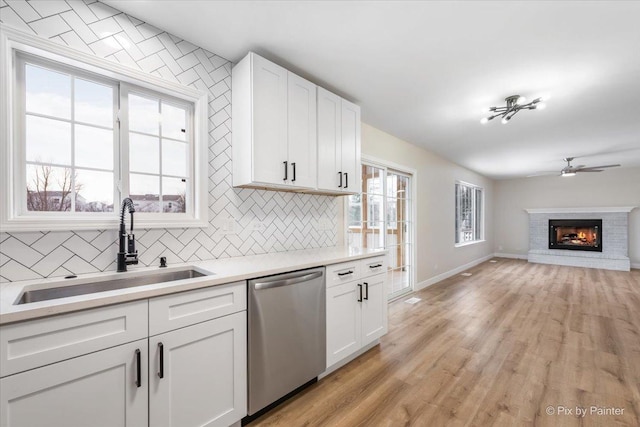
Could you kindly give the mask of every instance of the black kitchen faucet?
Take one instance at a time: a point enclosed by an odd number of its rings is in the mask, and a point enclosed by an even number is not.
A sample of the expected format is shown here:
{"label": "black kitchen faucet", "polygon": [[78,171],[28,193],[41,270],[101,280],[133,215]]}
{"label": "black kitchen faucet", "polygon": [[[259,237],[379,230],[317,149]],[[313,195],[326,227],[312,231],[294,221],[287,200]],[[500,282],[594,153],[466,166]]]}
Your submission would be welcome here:
{"label": "black kitchen faucet", "polygon": [[[134,224],[133,220],[135,209],[133,201],[128,197],[123,200],[121,209],[119,233],[119,250],[117,254],[117,272],[123,272],[127,271],[127,265],[138,264],[138,256],[137,251],[135,248],[135,237],[133,233],[133,228]],[[127,235],[124,222],[125,208],[127,209],[130,214],[130,233]],[[127,241],[127,245],[125,249],[125,238]]]}

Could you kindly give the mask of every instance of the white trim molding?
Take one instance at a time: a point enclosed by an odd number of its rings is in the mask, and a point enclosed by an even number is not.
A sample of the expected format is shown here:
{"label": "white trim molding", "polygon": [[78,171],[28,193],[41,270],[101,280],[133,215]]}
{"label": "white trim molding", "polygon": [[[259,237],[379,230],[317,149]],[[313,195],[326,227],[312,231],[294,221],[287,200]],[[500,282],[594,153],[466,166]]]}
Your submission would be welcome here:
{"label": "white trim molding", "polygon": [[114,212],[109,214],[71,215],[63,217],[59,215],[24,215],[19,205],[17,177],[22,175],[21,165],[22,159],[18,152],[15,100],[14,76],[15,72],[15,52],[23,52],[54,61],[127,84],[131,84],[185,101],[193,105],[193,159],[192,164],[193,198],[193,209],[192,213],[168,216],[151,214],[138,217],[136,223],[141,228],[164,228],[205,227],[209,225],[208,210],[209,104],[209,96],[206,92],[176,83],[161,78],[54,42],[35,35],[25,33],[0,23],[0,134],[2,149],[0,156],[3,171],[1,186],[4,191],[0,213],[0,223],[3,231],[96,230],[115,229],[119,221],[118,212],[119,201],[114,200]]}
{"label": "white trim molding", "polygon": [[593,207],[553,208],[532,208],[526,209],[524,210],[530,214],[545,213],[615,213],[617,212],[628,213],[637,207],[635,206],[630,206],[626,207]]}
{"label": "white trim molding", "polygon": [[460,266],[448,271],[432,277],[426,280],[416,284],[415,291],[417,291],[426,288],[451,277],[464,271],[475,266],[494,258],[494,254],[493,253],[486,256],[482,257]]}

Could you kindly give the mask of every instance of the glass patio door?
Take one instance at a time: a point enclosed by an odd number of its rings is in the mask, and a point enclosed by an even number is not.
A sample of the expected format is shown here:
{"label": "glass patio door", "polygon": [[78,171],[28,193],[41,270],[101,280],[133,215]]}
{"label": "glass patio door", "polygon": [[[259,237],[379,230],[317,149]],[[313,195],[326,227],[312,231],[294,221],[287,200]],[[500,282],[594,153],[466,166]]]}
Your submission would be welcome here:
{"label": "glass patio door", "polygon": [[362,164],[362,194],[349,196],[347,208],[347,245],[356,248],[385,248],[389,251],[388,260],[388,298],[394,298],[413,289],[412,268],[412,245],[411,238],[413,231],[411,203],[411,176],[382,166],[367,164]]}

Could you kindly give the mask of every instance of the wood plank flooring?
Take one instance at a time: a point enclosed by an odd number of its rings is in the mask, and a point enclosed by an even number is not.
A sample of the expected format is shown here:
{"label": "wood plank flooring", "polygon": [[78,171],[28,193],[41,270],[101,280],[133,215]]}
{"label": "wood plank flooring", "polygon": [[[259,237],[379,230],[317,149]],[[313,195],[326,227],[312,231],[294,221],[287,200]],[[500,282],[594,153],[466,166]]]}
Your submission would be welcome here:
{"label": "wood plank flooring", "polygon": [[[623,272],[534,264],[518,260],[497,259],[496,263],[484,263],[470,270],[472,277],[456,276],[414,294],[423,300],[414,305],[404,304],[404,298],[389,305],[389,333],[381,340],[381,344],[252,423],[249,426],[627,426],[640,427],[640,271]],[[586,408],[586,416],[576,416],[576,407]]]}

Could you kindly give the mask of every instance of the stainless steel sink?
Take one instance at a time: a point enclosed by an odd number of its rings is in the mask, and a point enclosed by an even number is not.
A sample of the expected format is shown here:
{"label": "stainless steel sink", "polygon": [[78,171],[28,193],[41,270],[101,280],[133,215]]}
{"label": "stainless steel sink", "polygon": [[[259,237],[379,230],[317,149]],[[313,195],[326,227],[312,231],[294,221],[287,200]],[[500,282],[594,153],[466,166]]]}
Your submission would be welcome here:
{"label": "stainless steel sink", "polygon": [[98,281],[94,281],[83,283],[82,282],[71,285],[66,285],[56,286],[44,289],[30,290],[24,291],[14,305],[25,304],[61,298],[107,291],[173,281],[201,277],[206,275],[196,270],[190,269],[189,270],[171,271],[124,278]]}

